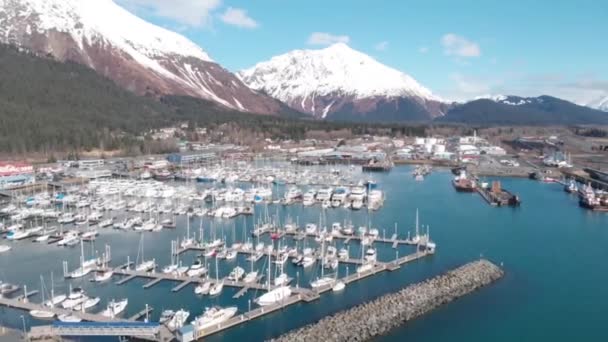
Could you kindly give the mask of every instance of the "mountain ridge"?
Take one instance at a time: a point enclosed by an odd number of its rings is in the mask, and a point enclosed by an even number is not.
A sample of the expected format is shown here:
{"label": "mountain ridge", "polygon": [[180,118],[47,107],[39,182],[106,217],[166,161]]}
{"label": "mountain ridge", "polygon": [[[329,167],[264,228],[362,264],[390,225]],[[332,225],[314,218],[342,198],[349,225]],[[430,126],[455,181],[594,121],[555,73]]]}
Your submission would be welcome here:
{"label": "mountain ridge", "polygon": [[158,97],[168,94],[194,96],[213,101],[232,109],[257,113],[278,114],[282,107],[277,101],[255,91],[246,86],[233,74],[211,59],[205,51],[185,37],[145,21],[134,15],[110,0],[1,0],[0,5],[0,42],[17,45],[43,55],[49,54],[61,61],[72,61],[86,65],[125,88],[138,94]]}

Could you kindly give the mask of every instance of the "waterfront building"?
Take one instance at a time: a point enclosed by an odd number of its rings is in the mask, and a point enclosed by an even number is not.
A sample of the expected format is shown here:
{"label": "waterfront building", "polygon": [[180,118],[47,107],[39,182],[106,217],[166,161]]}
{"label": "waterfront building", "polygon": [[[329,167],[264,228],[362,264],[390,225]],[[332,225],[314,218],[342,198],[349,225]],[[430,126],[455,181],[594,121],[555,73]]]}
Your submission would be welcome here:
{"label": "waterfront building", "polygon": [[35,175],[33,166],[30,164],[22,162],[0,162],[0,189],[5,189],[13,187],[18,186],[35,183]]}
{"label": "waterfront building", "polygon": [[173,153],[167,156],[168,161],[173,164],[187,164],[206,161],[212,160],[216,157],[216,153],[212,152],[200,152],[199,151],[195,152]]}

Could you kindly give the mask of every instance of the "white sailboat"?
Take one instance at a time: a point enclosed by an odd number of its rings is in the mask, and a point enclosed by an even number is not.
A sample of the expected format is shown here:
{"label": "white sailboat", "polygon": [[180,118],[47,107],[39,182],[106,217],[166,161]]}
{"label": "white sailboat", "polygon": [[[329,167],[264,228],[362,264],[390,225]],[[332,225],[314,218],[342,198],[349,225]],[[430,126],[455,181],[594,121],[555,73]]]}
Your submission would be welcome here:
{"label": "white sailboat", "polygon": [[50,297],[47,301],[43,302],[45,306],[49,307],[53,307],[60,304],[64,301],[66,300],[67,296],[64,294],[58,295],[56,296],[54,292],[54,279],[52,271],[51,273],[51,293]]}
{"label": "white sailboat", "polygon": [[251,264],[251,271],[245,275],[244,279],[242,280],[246,283],[252,283],[256,281],[258,277],[258,271],[254,270],[254,269],[253,265],[254,261],[253,259],[250,260]]}
{"label": "white sailboat", "polygon": [[261,306],[266,306],[274,304],[282,301],[286,299],[290,296],[292,292],[290,286],[280,286],[264,294],[256,299],[256,303]]}
{"label": "white sailboat", "polygon": [[[141,260],[140,261],[136,266],[135,270],[139,272],[148,272],[153,271],[156,267],[155,259],[147,260],[145,260],[144,251],[144,234],[142,234],[140,240],[140,249],[138,252],[138,260]],[[139,255],[141,251],[141,259],[139,259]]]}
{"label": "white sailboat", "polygon": [[211,282],[207,281],[204,282],[195,287],[195,294],[200,295],[204,295],[208,294],[211,288]]}
{"label": "white sailboat", "polygon": [[[29,313],[32,317],[40,319],[50,319],[54,318],[55,315],[53,311],[47,310],[41,310],[33,309],[35,310],[30,310]],[[40,276],[41,286],[41,291],[42,301],[44,304],[45,300],[45,297],[46,289],[42,275]]]}
{"label": "white sailboat", "polygon": [[84,241],[80,240],[81,250],[81,257],[80,259],[81,263],[80,267],[70,273],[69,276],[71,278],[81,278],[87,275],[92,271],[95,266],[97,260],[93,259],[85,261],[84,256],[84,251],[83,242]]}
{"label": "white sailboat", "polygon": [[328,276],[324,276],[325,262],[326,257],[325,256],[325,241],[324,239],[322,243],[321,254],[321,263],[322,261],[321,270],[321,277],[320,277],[313,281],[311,283],[312,288],[315,289],[333,285],[335,281],[334,277]]}
{"label": "white sailboat", "polygon": [[224,282],[219,280],[218,265],[218,260],[219,259],[215,258],[216,266],[216,282],[211,288],[209,292],[209,296],[214,296],[218,295],[222,292],[223,288]]}

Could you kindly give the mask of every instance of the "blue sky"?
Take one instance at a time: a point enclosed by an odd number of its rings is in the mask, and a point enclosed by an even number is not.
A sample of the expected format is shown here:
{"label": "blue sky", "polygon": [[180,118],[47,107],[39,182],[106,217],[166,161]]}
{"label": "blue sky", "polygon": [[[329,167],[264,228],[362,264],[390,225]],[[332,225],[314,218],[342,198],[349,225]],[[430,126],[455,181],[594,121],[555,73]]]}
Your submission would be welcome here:
{"label": "blue sky", "polygon": [[259,0],[255,1],[233,0],[114,0],[139,16],[154,23],[180,32],[201,46],[216,61],[233,72],[294,49],[320,48],[333,41],[345,41],[353,48],[368,54],[385,64],[409,74],[443,98],[461,100],[487,94],[510,94],[528,96],[548,94],[583,103],[608,95],[608,1],[596,0],[567,1],[563,0],[508,1],[480,0],[375,1],[357,0]]}

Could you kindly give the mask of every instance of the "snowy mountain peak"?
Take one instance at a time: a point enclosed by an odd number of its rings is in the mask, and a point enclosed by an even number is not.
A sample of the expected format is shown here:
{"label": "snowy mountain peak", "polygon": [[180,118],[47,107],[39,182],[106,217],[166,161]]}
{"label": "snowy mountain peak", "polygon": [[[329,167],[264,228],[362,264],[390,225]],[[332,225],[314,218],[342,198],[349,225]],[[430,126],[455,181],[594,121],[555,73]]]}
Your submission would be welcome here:
{"label": "snowy mountain peak", "polygon": [[353,49],[343,43],[336,43],[326,48],[317,50],[296,50],[272,58],[268,61],[259,63],[252,68],[241,71],[238,76],[253,89],[262,90],[274,97],[286,102],[295,97],[323,96],[337,93],[362,98],[378,96],[392,97],[401,96],[414,96],[422,99],[439,100],[431,91],[421,85],[409,75],[384,65],[371,57]]}
{"label": "snowy mountain peak", "polygon": [[168,94],[195,96],[216,102],[224,106],[242,111],[272,114],[280,112],[280,105],[277,101],[251,90],[234,75],[213,61],[205,51],[184,36],[147,22],[126,10],[111,0],[0,0],[0,42],[13,44],[40,54],[51,55],[61,61],[69,60],[86,65],[125,88],[134,92],[157,97]]}
{"label": "snowy mountain peak", "polygon": [[[208,54],[191,41],[180,35],[145,21],[127,11],[110,0],[2,0],[0,4],[0,14],[7,15],[4,20],[8,22],[12,19],[19,19],[25,22],[30,21],[35,18],[36,23],[35,27],[30,26],[30,30],[34,29],[37,33],[44,34],[48,29],[70,34],[78,42],[94,43],[102,37],[108,42],[123,48],[136,51],[148,57],[152,57],[164,54],[174,54],[193,57],[206,61],[212,61]],[[6,32],[10,32],[10,26],[2,28]]]}

